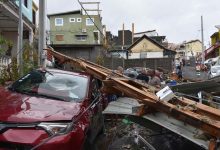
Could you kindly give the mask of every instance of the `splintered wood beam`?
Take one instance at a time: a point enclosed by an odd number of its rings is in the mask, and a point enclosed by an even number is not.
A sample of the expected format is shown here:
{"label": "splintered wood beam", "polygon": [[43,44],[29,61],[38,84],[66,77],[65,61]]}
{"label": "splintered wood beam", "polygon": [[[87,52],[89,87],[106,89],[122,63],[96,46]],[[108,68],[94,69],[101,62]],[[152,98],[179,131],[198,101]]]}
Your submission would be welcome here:
{"label": "splintered wood beam", "polygon": [[85,65],[85,70],[89,73],[93,75],[99,79],[100,80],[105,80],[108,75],[105,73],[96,68],[92,67],[88,65]]}
{"label": "splintered wood beam", "polygon": [[209,134],[216,137],[220,137],[220,121],[214,120],[207,117],[208,116],[200,115],[198,114],[190,111],[184,110],[181,109],[176,106],[166,102],[158,101],[153,107],[158,111],[166,113],[175,118],[193,126],[200,129]]}
{"label": "splintered wood beam", "polygon": [[119,90],[113,87],[109,87],[105,86],[103,87],[102,87],[101,91],[107,94],[113,94],[118,95],[122,95],[123,93]]}
{"label": "splintered wood beam", "polygon": [[[127,78],[122,79],[123,75],[118,74],[111,70],[85,60],[79,59],[74,59],[70,57],[49,49],[48,51],[55,57],[61,61],[70,63],[75,66],[80,67],[92,75],[103,81],[104,85],[103,90],[110,93],[121,94],[132,97],[136,99],[142,103],[147,105],[150,109],[164,113],[165,113],[174,118],[183,122],[191,125],[203,131],[216,138],[220,138],[220,110],[215,109],[205,105],[198,103],[195,104],[195,102],[185,98],[182,99],[178,98],[170,103],[161,101],[158,101],[158,97],[153,93],[147,91],[150,90],[150,86],[146,86],[132,80],[128,80]],[[186,107],[192,105],[196,108],[192,110],[190,109],[185,109],[177,106],[179,104]]]}
{"label": "splintered wood beam", "polygon": [[195,102],[196,101],[192,101],[186,98],[180,98],[182,99],[178,99],[178,103],[182,104],[186,106],[194,106],[196,108],[196,112],[202,115],[208,116],[210,118],[215,119],[219,121],[220,121],[220,110],[218,109],[213,108],[203,104]]}
{"label": "splintered wood beam", "polygon": [[138,99],[145,99],[149,100],[154,103],[155,103],[158,98],[157,96],[149,92],[143,91],[137,88],[126,83],[115,78],[112,78],[113,81],[115,81],[115,87],[119,88],[122,91],[128,95],[130,95],[135,98]]}
{"label": "splintered wood beam", "polygon": [[115,82],[111,80],[103,80],[104,85],[108,87],[112,87],[115,86]]}
{"label": "splintered wood beam", "polygon": [[79,58],[80,60],[85,62],[90,65],[94,67],[96,67],[103,71],[105,71],[105,72],[109,74],[107,75],[113,75],[121,77],[127,77],[123,75],[118,73],[115,71],[104,67],[100,65],[94,63],[86,60],[82,58]]}

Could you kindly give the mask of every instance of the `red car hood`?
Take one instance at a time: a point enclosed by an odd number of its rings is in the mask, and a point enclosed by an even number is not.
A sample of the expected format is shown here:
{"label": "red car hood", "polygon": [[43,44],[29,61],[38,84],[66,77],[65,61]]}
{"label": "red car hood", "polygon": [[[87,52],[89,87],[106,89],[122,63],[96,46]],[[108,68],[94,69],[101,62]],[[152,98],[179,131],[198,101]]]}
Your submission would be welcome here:
{"label": "red car hood", "polygon": [[66,120],[70,120],[75,116],[79,114],[82,108],[81,103],[67,102],[60,101],[43,98],[29,96],[10,91],[4,88],[0,87],[0,122],[18,122],[23,123],[43,121],[53,121]]}

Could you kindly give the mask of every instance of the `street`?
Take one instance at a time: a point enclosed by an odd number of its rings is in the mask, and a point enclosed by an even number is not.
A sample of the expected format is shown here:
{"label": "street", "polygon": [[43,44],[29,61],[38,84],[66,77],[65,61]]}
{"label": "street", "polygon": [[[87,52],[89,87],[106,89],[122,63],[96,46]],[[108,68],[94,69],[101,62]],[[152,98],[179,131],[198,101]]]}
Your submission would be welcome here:
{"label": "street", "polygon": [[196,73],[196,68],[194,67],[188,66],[184,66],[182,72],[183,70],[183,78],[188,80],[191,81],[200,81],[207,80],[208,78],[208,72],[203,71],[197,72]]}

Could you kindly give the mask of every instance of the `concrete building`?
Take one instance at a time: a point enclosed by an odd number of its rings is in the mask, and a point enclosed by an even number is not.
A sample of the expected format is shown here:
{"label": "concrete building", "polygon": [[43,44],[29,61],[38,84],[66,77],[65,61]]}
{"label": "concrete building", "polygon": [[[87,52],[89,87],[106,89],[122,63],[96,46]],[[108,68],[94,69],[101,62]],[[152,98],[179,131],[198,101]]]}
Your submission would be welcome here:
{"label": "concrete building", "polygon": [[[16,1],[0,1],[0,35],[5,39],[12,42],[12,47],[8,53],[9,55],[13,57],[17,57],[18,49],[17,44],[18,46],[18,31],[19,13],[19,0],[14,0]],[[32,43],[36,26],[36,15],[38,8],[35,3],[31,0],[23,0],[22,8],[23,16],[23,42],[27,42]]]}
{"label": "concrete building", "polygon": [[85,15],[79,10],[75,10],[77,11],[72,11],[53,14],[49,14],[48,17],[50,21],[50,43],[53,48],[58,51],[72,57],[82,57],[89,60],[94,61],[97,57],[98,55],[102,55],[102,50],[103,42],[102,33],[99,32],[103,30],[102,25],[102,23],[100,15],[89,15],[92,17],[90,18],[86,15]]}

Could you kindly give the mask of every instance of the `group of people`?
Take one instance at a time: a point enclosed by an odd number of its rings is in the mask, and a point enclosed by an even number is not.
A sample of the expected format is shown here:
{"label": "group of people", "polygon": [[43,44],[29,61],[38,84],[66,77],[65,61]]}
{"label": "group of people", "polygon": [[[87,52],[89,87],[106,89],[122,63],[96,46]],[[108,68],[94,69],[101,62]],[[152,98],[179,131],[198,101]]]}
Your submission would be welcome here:
{"label": "group of people", "polygon": [[156,74],[156,70],[152,70],[146,71],[144,67],[141,72],[136,78],[137,79],[142,81],[143,82],[153,86],[157,88],[160,88],[161,86],[161,80],[158,74]]}
{"label": "group of people", "polygon": [[[160,74],[157,74],[156,70],[148,70],[148,71],[144,68],[143,68],[140,74],[137,75],[136,79],[153,86],[157,88],[160,88],[161,86],[161,79],[159,75]],[[121,74],[123,74],[123,69],[120,65],[117,69],[117,72]]]}

